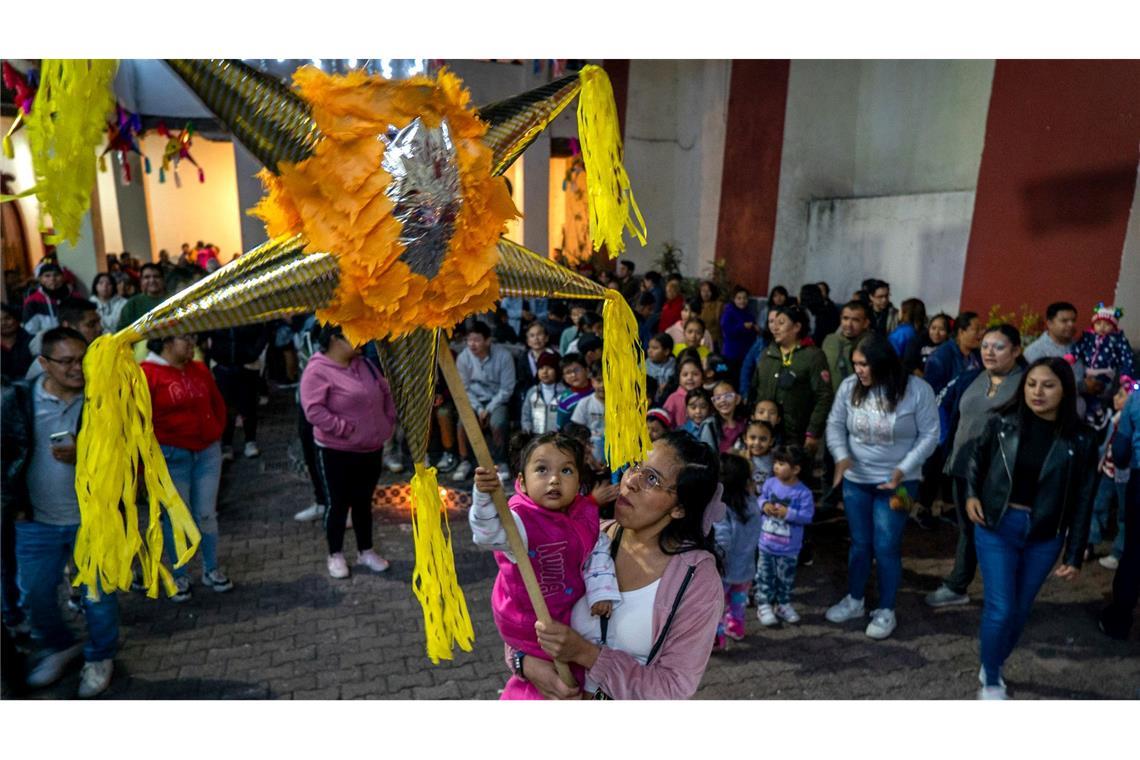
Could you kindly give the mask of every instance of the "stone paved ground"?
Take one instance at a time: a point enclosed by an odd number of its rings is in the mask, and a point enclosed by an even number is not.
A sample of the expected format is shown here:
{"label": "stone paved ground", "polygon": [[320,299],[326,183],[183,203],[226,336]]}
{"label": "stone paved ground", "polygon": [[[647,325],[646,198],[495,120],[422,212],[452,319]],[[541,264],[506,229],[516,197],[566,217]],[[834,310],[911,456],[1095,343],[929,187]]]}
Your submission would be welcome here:
{"label": "stone paved ground", "polygon": [[[410,588],[413,555],[409,524],[387,510],[376,514],[379,550],[393,562],[390,572],[379,576],[363,571],[342,582],[327,577],[323,535],[317,523],[299,524],[290,517],[312,500],[310,487],[288,465],[296,411],[291,394],[281,393],[265,408],[260,460],[237,460],[223,476],[220,510],[222,566],[236,583],[235,591],[220,595],[196,585],[193,600],[181,605],[132,594],[122,598],[122,647],[107,698],[130,699],[495,699],[506,675],[488,605],[496,567],[490,555],[474,548],[461,515],[453,524],[457,569],[475,623],[475,650],[434,667],[424,655],[421,613]],[[976,635],[981,604],[935,611],[923,607],[921,597],[952,564],[954,529],[946,524],[930,534],[909,528],[904,545],[904,577],[898,603],[899,629],[883,643],[867,639],[855,623],[835,627],[822,619],[825,608],[844,594],[846,529],[840,519],[815,527],[816,565],[800,569],[796,602],[805,620],[793,628],[764,630],[751,618],[746,640],[713,657],[697,697],[708,699],[972,699],[977,687]],[[1024,638],[1005,675],[1015,698],[1140,698],[1140,635],[1127,642],[1110,641],[1096,630],[1093,615],[1105,598],[1112,574],[1093,563],[1074,584],[1050,580],[1040,596]],[[79,675],[74,671],[54,688],[35,693],[35,697],[68,698],[75,694]],[[353,538],[347,538],[348,558],[354,557]]]}

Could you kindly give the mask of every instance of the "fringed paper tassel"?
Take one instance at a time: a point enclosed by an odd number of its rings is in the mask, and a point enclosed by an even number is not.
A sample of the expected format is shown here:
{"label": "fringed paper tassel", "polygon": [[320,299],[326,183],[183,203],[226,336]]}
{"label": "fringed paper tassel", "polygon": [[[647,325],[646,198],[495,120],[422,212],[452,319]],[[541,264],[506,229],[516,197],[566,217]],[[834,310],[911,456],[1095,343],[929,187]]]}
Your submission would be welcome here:
{"label": "fringed paper tassel", "polygon": [[[169,596],[176,591],[171,571],[163,564],[162,508],[171,523],[177,567],[184,565],[193,555],[200,541],[200,532],[171,479],[161,450],[153,432],[150,397],[146,377],[132,354],[132,343],[141,337],[129,328],[116,334],[100,337],[91,345],[84,359],[85,385],[84,421],[78,437],[75,485],[81,516],[74,554],[77,570],[75,585],[87,584],[91,598],[98,597],[98,588],[106,592],[130,590],[134,557],[138,556],[148,597],[157,598],[160,581]],[[140,537],[137,504],[140,464],[149,501],[149,517],[145,541]]]}
{"label": "fringed paper tassel", "polygon": [[200,168],[198,170],[198,178],[200,183],[204,183],[205,181],[205,177],[204,170]]}
{"label": "fringed paper tassel", "polygon": [[148,157],[143,156],[145,173],[149,175],[152,171],[151,163]]}
{"label": "fringed paper tassel", "polygon": [[166,175],[164,167],[160,167],[159,174],[159,183],[165,183],[166,179]]}
{"label": "fringed paper tassel", "polygon": [[171,173],[173,173],[174,181],[177,189],[182,187],[180,177],[176,169]]}
{"label": "fringed paper tassel", "polygon": [[120,160],[122,168],[123,178],[123,185],[131,185],[131,171],[127,153],[123,152],[120,155]]}
{"label": "fringed paper tassel", "polygon": [[426,468],[418,462],[411,482],[412,522],[415,551],[415,565],[412,578],[413,590],[423,609],[427,655],[435,665],[442,659],[451,660],[455,643],[464,651],[471,651],[474,637],[473,628],[464,596],[457,579],[449,524],[439,491],[435,468]]}
{"label": "fringed paper tassel", "polygon": [[[583,86],[579,97],[578,128],[586,170],[591,240],[596,251],[604,244],[611,259],[625,250],[623,230],[628,230],[644,246],[646,242],[646,225],[633,195],[629,179],[623,164],[623,149],[612,88],[604,69],[589,64],[579,73]],[[631,212],[636,218],[636,225],[630,217]]]}
{"label": "fringed paper tassel", "polygon": [[626,464],[643,461],[650,447],[646,418],[648,409],[645,356],[639,341],[638,324],[623,295],[613,290],[607,290],[603,310],[603,377],[606,393],[605,416],[605,451],[608,464],[612,471],[617,471]]}
{"label": "fringed paper tassel", "polygon": [[23,112],[17,109],[17,113],[10,127],[5,134],[2,140],[2,147],[4,155],[9,159],[14,159],[14,145],[11,137],[23,122]]}
{"label": "fringed paper tassel", "polygon": [[98,168],[100,172],[106,172],[108,169],[106,160],[105,155],[100,155],[98,162]]}

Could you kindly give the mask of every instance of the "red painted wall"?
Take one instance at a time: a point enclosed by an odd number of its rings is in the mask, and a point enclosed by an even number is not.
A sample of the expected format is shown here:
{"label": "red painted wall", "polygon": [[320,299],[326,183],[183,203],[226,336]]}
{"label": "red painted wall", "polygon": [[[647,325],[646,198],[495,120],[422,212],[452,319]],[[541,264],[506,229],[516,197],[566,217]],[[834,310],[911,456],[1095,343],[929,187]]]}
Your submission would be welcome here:
{"label": "red painted wall", "polygon": [[603,68],[610,79],[614,95],[619,123],[623,140],[625,135],[626,113],[630,72],[630,59],[608,59],[603,61]]}
{"label": "red painted wall", "polygon": [[727,129],[717,236],[716,259],[725,259],[730,279],[747,287],[755,294],[766,294],[775,228],[789,70],[789,62],[785,60],[735,60],[732,65],[727,122]]}
{"label": "red painted wall", "polygon": [[962,306],[984,313],[994,304],[1001,304],[1003,312],[1017,311],[1023,303],[1041,313],[1050,301],[1069,300],[1079,307],[1083,322],[1096,302],[1113,300],[1140,156],[1140,61],[997,61],[995,71],[962,290]]}

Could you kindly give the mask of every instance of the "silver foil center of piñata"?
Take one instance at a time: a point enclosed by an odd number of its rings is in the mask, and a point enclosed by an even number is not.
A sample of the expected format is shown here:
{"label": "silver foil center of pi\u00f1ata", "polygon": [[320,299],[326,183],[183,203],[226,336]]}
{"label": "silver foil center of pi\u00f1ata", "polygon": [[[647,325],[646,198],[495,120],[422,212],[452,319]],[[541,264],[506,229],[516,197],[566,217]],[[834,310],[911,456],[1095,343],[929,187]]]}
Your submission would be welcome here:
{"label": "silver foil center of pi\u00f1ata", "polygon": [[387,145],[380,165],[393,179],[384,192],[394,205],[393,217],[401,223],[400,242],[406,247],[399,260],[407,264],[412,271],[428,279],[434,278],[442,265],[462,202],[458,163],[446,120],[441,121],[439,128],[429,128],[419,117],[402,129],[392,128],[379,138]]}

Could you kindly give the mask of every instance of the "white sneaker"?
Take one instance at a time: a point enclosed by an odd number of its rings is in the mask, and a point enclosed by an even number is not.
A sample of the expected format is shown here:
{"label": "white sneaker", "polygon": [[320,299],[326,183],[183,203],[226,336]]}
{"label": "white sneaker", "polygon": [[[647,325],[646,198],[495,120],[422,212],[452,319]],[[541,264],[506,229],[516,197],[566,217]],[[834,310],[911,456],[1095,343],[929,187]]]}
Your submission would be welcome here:
{"label": "white sneaker", "polygon": [[959,594],[953,591],[945,585],[940,585],[940,587],[926,596],[924,600],[927,605],[935,608],[969,603],[970,599],[967,594]]}
{"label": "white sneaker", "polygon": [[222,446],[222,462],[233,462],[235,457],[234,452],[232,446]]}
{"label": "white sneaker", "polygon": [[169,599],[175,603],[183,603],[190,600],[192,596],[191,582],[188,576],[182,576],[174,579],[176,590],[174,594]]}
{"label": "white sneaker", "polygon": [[[984,665],[980,667],[978,677],[979,682],[982,687],[985,687],[986,683]],[[1006,686],[1006,684],[999,674],[999,683],[1000,687],[1004,689]]]}
{"label": "white sneaker", "polygon": [[865,632],[867,636],[873,639],[880,640],[888,638],[897,626],[897,622],[895,614],[893,610],[883,609],[878,609],[871,612],[872,620],[868,625]]}
{"label": "white sneaker", "polygon": [[328,571],[330,576],[335,579],[343,579],[349,577],[350,572],[345,559],[342,553],[337,553],[328,556],[327,563]]}
{"label": "white sneaker", "polygon": [[251,441],[245,443],[243,453],[246,458],[255,458],[260,456],[261,452],[256,442]]}
{"label": "white sneaker", "polygon": [[374,550],[370,549],[362,552],[358,555],[358,563],[364,565],[374,572],[379,573],[385,572],[389,569],[390,565],[389,561],[380,557]]}
{"label": "white sneaker", "polygon": [[468,479],[473,469],[471,463],[467,461],[461,461],[452,472],[450,476],[453,482],[460,482]]}
{"label": "white sneaker", "polygon": [[846,595],[841,601],[828,609],[825,614],[825,618],[832,623],[842,623],[854,619],[859,619],[865,616],[864,600],[854,600],[850,595]]}
{"label": "white sneaker", "polygon": [[767,627],[778,625],[778,620],[770,604],[764,603],[757,608],[757,616],[760,623]]}
{"label": "white sneaker", "polygon": [[313,503],[312,505],[294,514],[294,520],[302,522],[308,522],[322,519],[327,509],[325,505],[317,503]]}
{"label": "white sneaker", "polygon": [[801,618],[791,604],[788,603],[775,606],[775,613],[778,618],[790,624],[800,622]]}
{"label": "white sneaker", "polygon": [[457,457],[449,451],[445,451],[443,455],[440,457],[435,466],[437,470],[441,473],[451,472],[459,463]]}
{"label": "white sneaker", "polygon": [[68,648],[48,655],[39,661],[27,676],[26,685],[31,688],[40,688],[50,685],[61,678],[69,664],[74,660],[82,655],[83,644],[79,643]]}
{"label": "white sneaker", "polygon": [[977,700],[998,700],[1003,701],[1008,700],[1007,690],[1003,684],[998,686],[985,686],[979,689],[977,696]]}
{"label": "white sneaker", "polygon": [[96,696],[104,691],[109,687],[113,672],[113,659],[85,663],[81,672],[78,693],[78,698],[90,698]]}
{"label": "white sneaker", "polygon": [[223,593],[230,591],[234,588],[234,584],[221,570],[216,568],[212,571],[203,574],[202,579],[203,584],[211,588],[216,592]]}
{"label": "white sneaker", "polygon": [[1098,559],[1098,564],[1104,568],[1111,570],[1116,570],[1119,566],[1119,559],[1111,554],[1109,554]]}

